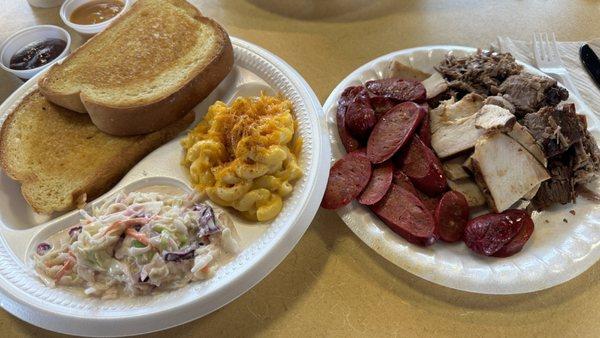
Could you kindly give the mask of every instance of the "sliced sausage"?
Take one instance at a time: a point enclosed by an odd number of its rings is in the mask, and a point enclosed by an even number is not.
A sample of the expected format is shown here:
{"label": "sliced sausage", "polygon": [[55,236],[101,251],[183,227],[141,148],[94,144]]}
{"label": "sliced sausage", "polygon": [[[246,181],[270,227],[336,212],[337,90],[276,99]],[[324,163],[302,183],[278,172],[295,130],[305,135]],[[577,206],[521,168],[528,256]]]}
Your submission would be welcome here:
{"label": "sliced sausage", "polygon": [[348,153],[352,152],[360,148],[360,142],[352,136],[346,128],[346,113],[348,106],[352,100],[356,95],[365,88],[363,86],[347,87],[339,98],[338,102],[338,106],[336,114],[336,121],[341,142]]}
{"label": "sliced sausage", "polygon": [[431,136],[430,121],[428,116],[426,116],[423,120],[420,126],[418,131],[418,135],[422,142],[429,148],[431,148]]}
{"label": "sliced sausage", "polygon": [[389,159],[405,144],[410,140],[416,129],[426,114],[423,108],[412,102],[404,102],[394,107],[381,117],[373,129],[367,143],[367,155],[373,164],[377,164],[382,163]]}
{"label": "sliced sausage", "polygon": [[436,233],[439,238],[447,242],[454,242],[458,241],[462,238],[469,216],[469,207],[465,197],[461,193],[453,191],[448,191],[441,198],[435,210]]}
{"label": "sliced sausage", "polygon": [[371,95],[370,100],[371,105],[375,112],[375,114],[378,120],[381,116],[382,116],[388,111],[392,108],[399,103],[399,102],[393,99],[381,96],[372,96]]}
{"label": "sliced sausage", "polygon": [[372,205],[380,201],[386,194],[389,188],[392,183],[393,175],[393,165],[389,162],[375,168],[372,172],[371,178],[367,186],[364,190],[360,196],[358,200],[360,204],[367,205]]}
{"label": "sliced sausage", "polygon": [[510,209],[500,213],[492,213],[480,216],[473,219],[468,222],[464,232],[463,240],[468,247],[475,252],[482,255],[491,256],[498,252],[514,238],[519,234],[525,223],[533,222],[528,214],[522,210]]}
{"label": "sliced sausage", "polygon": [[413,194],[399,185],[392,184],[386,196],[378,203],[370,207],[374,213],[393,231],[412,243],[423,246],[431,245],[435,242],[434,227],[434,220],[432,215],[418,198]]}
{"label": "sliced sausage", "polygon": [[324,209],[336,209],[346,205],[360,194],[369,182],[371,175],[371,164],[363,151],[359,150],[347,154],[333,165],[330,171],[329,177],[325,193],[321,205]]}
{"label": "sliced sausage", "polygon": [[492,255],[498,257],[508,257],[520,252],[523,247],[527,242],[531,236],[534,230],[534,224],[533,220],[529,217],[523,219],[523,226],[518,234],[509,242],[505,245],[499,250]]}
{"label": "sliced sausage", "polygon": [[433,215],[437,206],[439,201],[439,197],[432,197],[428,196],[424,193],[416,189],[412,183],[409,177],[405,174],[398,168],[394,168],[393,183],[399,185],[413,194],[422,201],[425,206]]}
{"label": "sliced sausage", "polygon": [[356,94],[348,104],[345,117],[345,125],[347,129],[353,137],[359,140],[366,140],[377,121],[375,114],[375,112],[371,106],[368,91],[362,86],[360,91],[356,90]]}
{"label": "sliced sausage", "polygon": [[418,191],[417,197],[422,201],[425,206],[432,214],[433,215],[435,215],[435,212],[440,200],[440,197],[431,197],[424,193],[420,191]]}
{"label": "sliced sausage", "polygon": [[420,81],[407,79],[395,78],[390,78],[386,79],[375,80],[366,82],[365,87],[375,96],[381,96],[393,99],[402,102],[409,101],[418,102],[422,102],[426,100],[426,90]]}
{"label": "sliced sausage", "polygon": [[[424,118],[418,130],[418,135],[423,142],[427,147],[431,148],[431,136],[430,121],[429,114],[427,114]],[[426,102],[425,104],[421,104],[421,106],[425,108],[427,112],[429,111],[429,107]]]}
{"label": "sliced sausage", "polygon": [[447,183],[440,160],[437,157],[432,150],[423,143],[419,137],[415,135],[406,149],[396,158],[397,164],[400,168],[412,181],[416,188],[431,196],[437,196],[447,190]]}
{"label": "sliced sausage", "polygon": [[394,170],[393,177],[393,184],[396,184],[407,190],[416,196],[418,196],[418,193],[416,189],[406,174],[403,173],[399,168],[395,168]]}

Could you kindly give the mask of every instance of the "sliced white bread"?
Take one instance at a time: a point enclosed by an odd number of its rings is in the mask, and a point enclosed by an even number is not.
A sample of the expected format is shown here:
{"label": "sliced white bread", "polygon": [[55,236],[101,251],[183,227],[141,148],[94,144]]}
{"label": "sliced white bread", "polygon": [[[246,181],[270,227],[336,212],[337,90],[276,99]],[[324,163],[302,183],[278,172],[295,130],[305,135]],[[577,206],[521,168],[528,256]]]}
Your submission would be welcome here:
{"label": "sliced white bread", "polygon": [[54,65],[39,81],[40,92],[50,101],[63,107],[82,113],[89,113],[92,121],[100,130],[113,135],[132,135],[148,133],[158,130],[181,118],[206,97],[229,73],[233,64],[233,51],[228,35],[215,21],[202,16],[196,8],[183,0],[138,0],[128,12],[119,17],[104,31],[95,36],[59,64]]}

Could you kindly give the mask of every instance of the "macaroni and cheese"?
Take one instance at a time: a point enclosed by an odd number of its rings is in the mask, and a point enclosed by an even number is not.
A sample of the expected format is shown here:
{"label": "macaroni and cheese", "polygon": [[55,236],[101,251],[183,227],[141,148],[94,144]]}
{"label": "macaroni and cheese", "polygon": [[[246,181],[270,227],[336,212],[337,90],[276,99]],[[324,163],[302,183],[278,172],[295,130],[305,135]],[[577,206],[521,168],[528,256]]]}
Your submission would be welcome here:
{"label": "macaroni and cheese", "polygon": [[206,193],[211,200],[219,205],[233,207],[245,217],[252,220],[265,221],[273,219],[282,209],[283,199],[292,192],[293,182],[303,175],[296,160],[301,147],[300,138],[294,140],[295,122],[291,112],[292,106],[291,102],[279,96],[262,96],[254,98],[239,97],[229,106],[219,101],[212,105],[203,119],[181,142],[185,151],[183,163],[189,170],[192,182],[196,190]]}

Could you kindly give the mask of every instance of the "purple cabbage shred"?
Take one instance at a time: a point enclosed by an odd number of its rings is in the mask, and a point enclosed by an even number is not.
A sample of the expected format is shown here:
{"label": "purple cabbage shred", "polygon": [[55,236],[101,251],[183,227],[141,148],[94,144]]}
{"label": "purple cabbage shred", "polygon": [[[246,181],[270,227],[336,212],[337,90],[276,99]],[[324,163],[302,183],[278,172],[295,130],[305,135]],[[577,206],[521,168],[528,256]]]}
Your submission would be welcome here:
{"label": "purple cabbage shred", "polygon": [[203,204],[197,204],[194,206],[194,210],[199,211],[200,215],[198,220],[199,226],[198,234],[197,235],[199,239],[205,236],[214,234],[222,231],[221,227],[216,223],[213,209],[209,205]]}
{"label": "purple cabbage shred", "polygon": [[41,256],[45,255],[52,247],[51,245],[45,242],[43,242],[39,244],[38,245],[36,248],[36,253]]}
{"label": "purple cabbage shred", "polygon": [[187,247],[182,250],[174,252],[166,252],[163,257],[165,261],[177,262],[194,258],[195,254],[195,250],[198,248],[198,244],[195,243]]}
{"label": "purple cabbage shred", "polygon": [[71,238],[76,239],[81,232],[82,230],[82,226],[80,225],[76,226],[75,226],[69,229],[68,233]]}

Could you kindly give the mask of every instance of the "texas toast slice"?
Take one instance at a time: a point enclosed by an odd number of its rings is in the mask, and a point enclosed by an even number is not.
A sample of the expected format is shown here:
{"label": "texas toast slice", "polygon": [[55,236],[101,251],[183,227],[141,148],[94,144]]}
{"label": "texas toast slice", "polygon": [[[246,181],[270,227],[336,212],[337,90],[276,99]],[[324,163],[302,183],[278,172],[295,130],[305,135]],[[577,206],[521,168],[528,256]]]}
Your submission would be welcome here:
{"label": "texas toast slice", "polygon": [[113,135],[131,135],[142,134],[158,130],[182,117],[212,92],[231,70],[233,65],[233,49],[228,35],[220,25],[211,19],[203,16],[195,7],[183,0],[139,0],[125,13],[117,18],[107,29],[93,37],[59,64],[55,64],[39,81],[40,91],[50,102],[81,113],[89,113],[92,121],[100,130]]}
{"label": "texas toast slice", "polygon": [[111,136],[99,130],[91,121],[89,116],[68,110],[48,102],[38,91],[34,91],[22,101],[18,107],[7,117],[0,132],[0,164],[5,173],[22,184],[21,191],[26,200],[37,213],[48,213],[73,209],[86,200],[90,200],[108,191],[137,163],[146,155],[161,145],[173,138],[193,122],[194,116],[190,113],[163,129],[146,135],[123,137]]}

